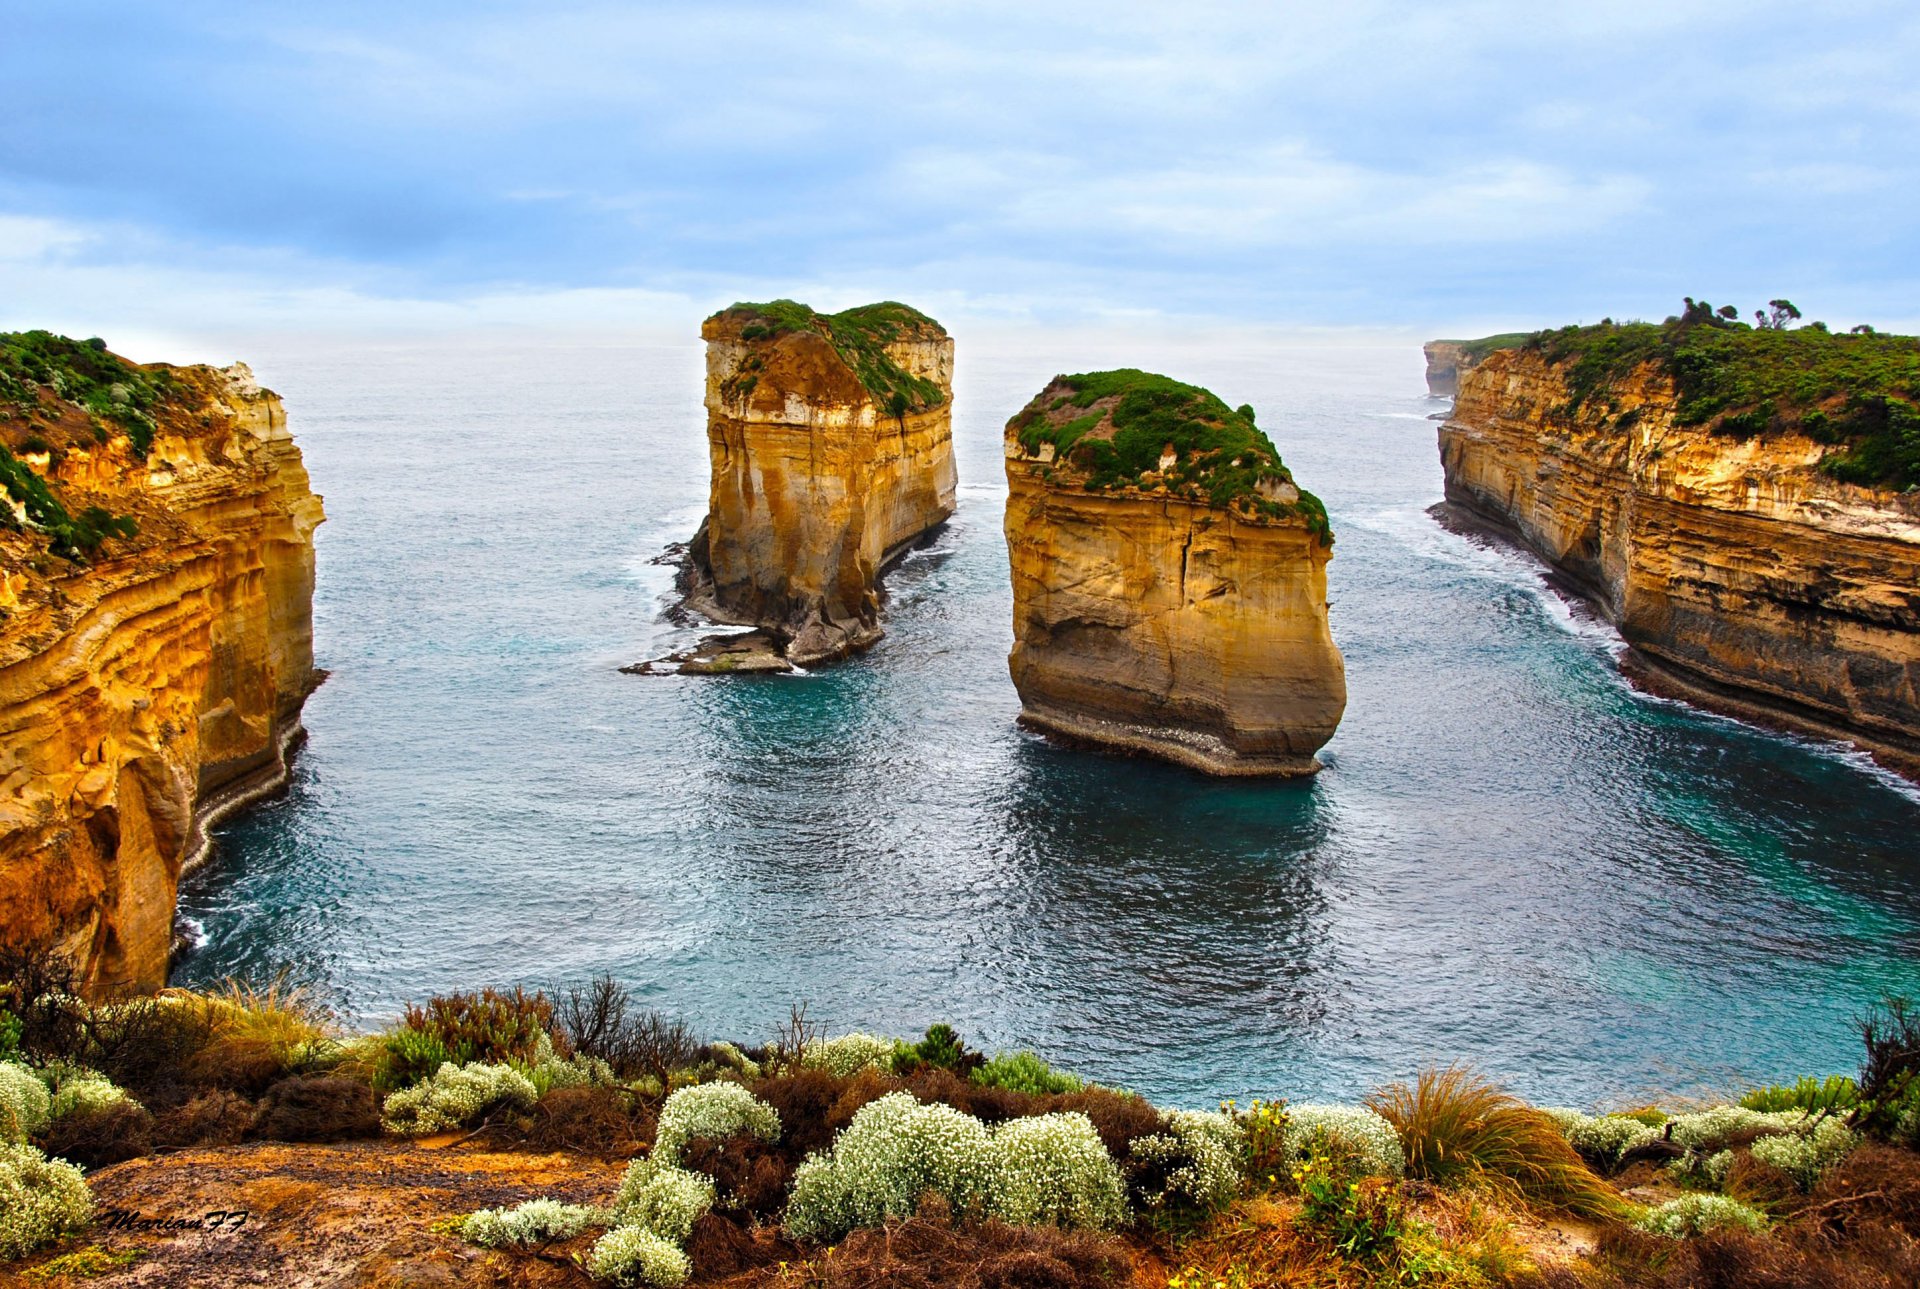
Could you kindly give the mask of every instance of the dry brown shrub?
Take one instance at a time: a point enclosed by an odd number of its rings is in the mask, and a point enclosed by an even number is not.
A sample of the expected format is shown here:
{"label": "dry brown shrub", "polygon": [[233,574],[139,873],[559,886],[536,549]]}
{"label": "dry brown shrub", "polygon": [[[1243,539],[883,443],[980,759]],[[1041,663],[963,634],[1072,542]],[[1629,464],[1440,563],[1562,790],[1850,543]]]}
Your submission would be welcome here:
{"label": "dry brown shrub", "polygon": [[1766,1213],[1777,1214],[1793,1209],[1802,1202],[1800,1190],[1793,1178],[1778,1168],[1754,1157],[1745,1149],[1735,1155],[1723,1188],[1726,1194]]}
{"label": "dry brown shrub", "polygon": [[1169,1132],[1168,1122],[1162,1112],[1143,1098],[1098,1087],[1090,1087],[1079,1092],[1046,1098],[1045,1112],[1079,1112],[1087,1115],[1111,1156],[1116,1160],[1125,1161],[1130,1157],[1132,1142],[1141,1137]]}
{"label": "dry brown shrub", "polygon": [[203,1145],[232,1145],[242,1141],[254,1120],[256,1112],[254,1103],[236,1093],[219,1089],[203,1094],[180,1106],[162,1113],[155,1119],[154,1140],[156,1145],[173,1148]]}
{"label": "dry brown shrub", "polygon": [[272,1085],[262,1099],[250,1136],[289,1142],[332,1142],[380,1136],[381,1130],[378,1102],[370,1086],[356,1080],[327,1076],[292,1077]]}
{"label": "dry brown shrub", "polygon": [[35,1139],[47,1155],[64,1159],[89,1169],[121,1162],[148,1154],[152,1150],[154,1122],[152,1115],[141,1106],[127,1101],[115,1101],[96,1110],[72,1112],[52,1121]]}
{"label": "dry brown shrub", "polygon": [[534,1149],[572,1152],[608,1158],[627,1157],[639,1153],[642,1146],[652,1140],[655,1126],[654,1115],[643,1101],[618,1088],[600,1087],[554,1088],[540,1099],[532,1113],[526,1140]]}
{"label": "dry brown shrub", "polygon": [[823,1289],[867,1289],[882,1285],[898,1289],[1109,1289],[1129,1282],[1131,1259],[1126,1245],[1111,1237],[1046,1227],[1012,1227],[996,1222],[958,1226],[942,1218],[918,1216],[904,1221],[853,1232],[829,1254],[807,1266],[805,1284]]}
{"label": "dry brown shrub", "polygon": [[1912,1238],[1920,1236],[1920,1153],[1867,1141],[1823,1177],[1817,1187],[1792,1213],[1790,1230],[1834,1244],[1849,1243],[1866,1227],[1883,1227]]}
{"label": "dry brown shrub", "polygon": [[905,1085],[900,1081],[870,1068],[852,1077],[839,1077],[822,1070],[804,1069],[763,1078],[750,1084],[750,1090],[779,1113],[782,1131],[779,1147],[796,1166],[808,1153],[829,1148],[835,1135],[848,1124],[861,1107]]}
{"label": "dry brown shrub", "polygon": [[772,1216],[785,1206],[788,1186],[797,1163],[782,1147],[743,1133],[727,1139],[694,1138],[681,1151],[682,1167],[713,1177],[716,1189],[716,1207],[722,1211],[755,1216]]}
{"label": "dry brown shrub", "polygon": [[705,1281],[801,1259],[801,1249],[773,1227],[752,1229],[726,1215],[709,1211],[696,1222],[684,1246],[697,1279]]}
{"label": "dry brown shrub", "polygon": [[1891,1260],[1864,1258],[1823,1248],[1804,1248],[1764,1234],[1726,1230],[1677,1241],[1616,1226],[1602,1233],[1593,1261],[1596,1289],[1899,1289],[1911,1286],[1920,1263],[1910,1258]]}

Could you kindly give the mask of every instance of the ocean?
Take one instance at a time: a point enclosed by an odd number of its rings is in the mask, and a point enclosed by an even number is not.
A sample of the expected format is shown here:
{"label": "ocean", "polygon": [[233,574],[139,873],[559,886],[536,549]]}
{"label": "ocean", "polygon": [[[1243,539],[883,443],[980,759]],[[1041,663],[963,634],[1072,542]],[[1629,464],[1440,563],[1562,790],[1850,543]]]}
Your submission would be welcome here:
{"label": "ocean", "polygon": [[[1348,1100],[1432,1062],[1469,1061],[1537,1102],[1586,1106],[1715,1093],[1858,1066],[1852,1019],[1884,992],[1920,992],[1920,794],[1851,751],[1753,728],[1633,691],[1617,674],[1612,630],[1554,594],[1533,560],[1447,532],[1428,514],[1442,483],[1417,347],[1218,336],[1146,340],[1096,332],[961,334],[954,404],[960,511],[890,576],[888,637],[863,658],[802,676],[636,678],[616,669],[698,637],[666,620],[673,570],[656,559],[700,521],[707,482],[700,344],[575,343],[496,336],[438,343],[268,344],[244,357],[281,394],[330,518],[318,534],[317,659],[332,675],[306,706],[307,741],[288,794],[220,828],[215,856],[184,883],[180,906],[203,942],[175,971],[178,984],[290,972],[368,1026],[439,990],[616,975],[645,1003],[712,1036],[759,1042],[800,1002],[831,1029],[910,1035],[944,1019],[977,1048],[1033,1047],[1064,1068],[1177,1105],[1256,1096]],[[1338,540],[1330,570],[1333,632],[1347,660],[1350,706],[1315,779],[1272,783],[1216,781],[1177,767],[1059,747],[1021,729],[1004,659],[1011,642],[1000,428],[1054,373],[1114,366],[1157,368],[1253,406],[1301,482],[1327,502]]]}

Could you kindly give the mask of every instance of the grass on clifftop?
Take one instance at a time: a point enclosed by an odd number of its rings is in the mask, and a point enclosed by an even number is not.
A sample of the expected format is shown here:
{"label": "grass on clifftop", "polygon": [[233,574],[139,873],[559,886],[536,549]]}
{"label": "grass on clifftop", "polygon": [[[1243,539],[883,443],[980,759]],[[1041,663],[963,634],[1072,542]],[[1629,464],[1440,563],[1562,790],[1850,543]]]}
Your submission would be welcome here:
{"label": "grass on clifftop", "polygon": [[1649,362],[1673,380],[1678,398],[1674,423],[1744,438],[1794,430],[1837,448],[1821,461],[1823,472],[1856,485],[1902,490],[1920,487],[1920,338],[1863,331],[1837,335],[1819,324],[1789,329],[1755,327],[1732,320],[1703,302],[1688,302],[1688,312],[1660,323],[1605,323],[1537,332],[1524,345],[1565,369],[1572,411],[1607,398],[1612,386]]}
{"label": "grass on clifftop", "polygon": [[1474,362],[1480,361],[1496,350],[1516,347],[1527,341],[1533,333],[1523,332],[1511,332],[1464,340],[1457,339],[1438,342],[1458,345],[1462,356]]}
{"label": "grass on clifftop", "polygon": [[885,353],[885,346],[899,340],[920,337],[944,338],[947,333],[938,322],[909,306],[890,300],[856,307],[834,314],[822,314],[799,302],[783,299],[762,303],[737,302],[714,316],[733,315],[749,317],[740,334],[747,340],[773,339],[795,331],[812,330],[825,336],[879,407],[895,417],[940,406],[947,398],[937,383],[912,375]]}
{"label": "grass on clifftop", "polygon": [[[1323,503],[1303,489],[1291,503],[1266,495],[1283,483],[1298,488],[1270,438],[1257,427],[1250,404],[1233,409],[1208,390],[1136,368],[1059,376],[1010,423],[1028,454],[1038,453],[1045,442],[1054,445],[1057,458],[1081,473],[1089,491],[1141,485],[1143,476],[1179,495],[1223,507],[1237,507],[1259,519],[1301,518],[1329,545],[1333,536]],[[1176,464],[1162,474],[1159,463],[1169,447],[1178,455]]]}

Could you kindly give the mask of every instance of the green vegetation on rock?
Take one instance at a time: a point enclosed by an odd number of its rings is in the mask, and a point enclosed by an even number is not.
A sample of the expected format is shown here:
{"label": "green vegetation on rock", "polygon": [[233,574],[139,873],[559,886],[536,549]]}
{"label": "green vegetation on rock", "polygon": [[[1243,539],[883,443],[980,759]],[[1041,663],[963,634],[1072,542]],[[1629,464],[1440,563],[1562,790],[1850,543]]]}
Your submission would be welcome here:
{"label": "green vegetation on rock", "polygon": [[[1027,453],[1038,454],[1044,444],[1053,444],[1057,457],[1082,475],[1080,482],[1091,491],[1140,485],[1142,476],[1153,476],[1172,493],[1215,506],[1236,508],[1261,519],[1300,518],[1328,544],[1333,537],[1323,504],[1310,493],[1298,489],[1272,440],[1256,426],[1250,404],[1233,410],[1208,390],[1136,368],[1058,376],[1009,423]],[[1284,483],[1299,492],[1291,502],[1270,496]],[[1171,448],[1177,459],[1169,469],[1161,471],[1162,456]]]}
{"label": "green vegetation on rock", "polygon": [[[886,346],[899,340],[923,337],[940,338],[947,334],[939,323],[912,307],[891,300],[855,307],[833,314],[822,314],[799,302],[781,299],[763,303],[737,302],[714,316],[747,317],[740,335],[747,340],[771,340],[796,331],[812,330],[826,337],[878,406],[895,417],[940,406],[948,397],[938,384],[906,371],[886,353]],[[750,392],[755,376],[744,376],[738,393]]]}
{"label": "green vegetation on rock", "polygon": [[176,397],[179,389],[169,370],[134,366],[109,353],[101,339],[78,341],[39,329],[15,333],[0,333],[0,404],[25,417],[38,413],[44,393],[82,409],[99,422],[116,424],[127,433],[136,455],[144,457],[156,429],[152,410]]}
{"label": "green vegetation on rock", "polygon": [[[80,559],[90,555],[110,536],[129,538],[137,533],[137,522],[129,516],[116,516],[101,507],[89,506],[75,517],[51,494],[46,481],[5,447],[0,444],[0,490],[24,508],[28,523],[49,535],[54,553]],[[0,527],[18,527],[11,507],[0,507]]]}
{"label": "green vegetation on rock", "polygon": [[1489,354],[1502,349],[1517,347],[1527,341],[1533,333],[1525,332],[1509,332],[1473,339],[1439,341],[1458,346],[1462,357],[1476,363],[1485,359]]}
{"label": "green vegetation on rock", "polygon": [[1920,338],[1860,331],[1837,335],[1819,324],[1790,329],[1783,325],[1753,326],[1736,321],[1737,311],[1688,300],[1685,312],[1662,323],[1604,323],[1537,332],[1524,345],[1562,368],[1570,393],[1568,412],[1608,401],[1612,387],[1648,363],[1673,381],[1678,399],[1674,422],[1746,439],[1795,430],[1836,448],[1821,461],[1821,469],[1835,478],[1857,485],[1905,490],[1920,486]]}

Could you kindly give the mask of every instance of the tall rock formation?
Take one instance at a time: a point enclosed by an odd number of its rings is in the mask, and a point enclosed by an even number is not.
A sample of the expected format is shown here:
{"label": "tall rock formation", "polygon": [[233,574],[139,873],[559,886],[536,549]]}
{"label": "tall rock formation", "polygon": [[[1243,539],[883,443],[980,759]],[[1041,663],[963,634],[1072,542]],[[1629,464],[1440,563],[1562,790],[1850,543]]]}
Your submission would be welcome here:
{"label": "tall rock formation", "polygon": [[1326,571],[1333,538],[1319,500],[1298,488],[1248,406],[1233,411],[1205,390],[1137,370],[1058,376],[1006,426],[1005,449],[1009,494],[1005,525],[1012,567],[1015,643],[1008,663],[1028,724],[1071,739],[1153,755],[1220,775],[1302,775],[1320,768],[1314,753],[1334,734],[1346,702],[1343,662],[1329,630]]}
{"label": "tall rock formation", "polygon": [[879,578],[892,561],[954,513],[956,479],[951,437],[953,342],[939,323],[906,306],[886,301],[826,316],[784,299],[767,304],[737,304],[706,319],[708,435],[711,461],[710,511],[690,550],[694,581],[688,604],[718,621],[762,627],[785,660],[799,665],[846,656],[881,638]]}
{"label": "tall rock formation", "polygon": [[1910,773],[1920,769],[1920,491],[1920,342],[1898,337],[1748,330],[1717,323],[1703,305],[1685,321],[1566,329],[1492,355],[1468,375],[1439,437],[1447,500],[1511,532],[1590,594],[1633,647],[1628,668],[1653,686],[1725,710],[1857,741]]}
{"label": "tall rock formation", "polygon": [[303,702],[315,682],[312,653],[313,530],[324,518],[277,396],[258,387],[247,368],[136,366],[88,344],[36,332],[0,337],[0,934],[16,945],[51,946],[71,955],[91,988],[104,993],[163,985],[170,958],[177,886],[183,868],[202,850],[208,817],[281,785]]}
{"label": "tall rock formation", "polygon": [[1425,376],[1430,397],[1455,397],[1463,378],[1492,352],[1524,342],[1528,333],[1504,333],[1471,340],[1436,340],[1425,343],[1423,350],[1426,365]]}

